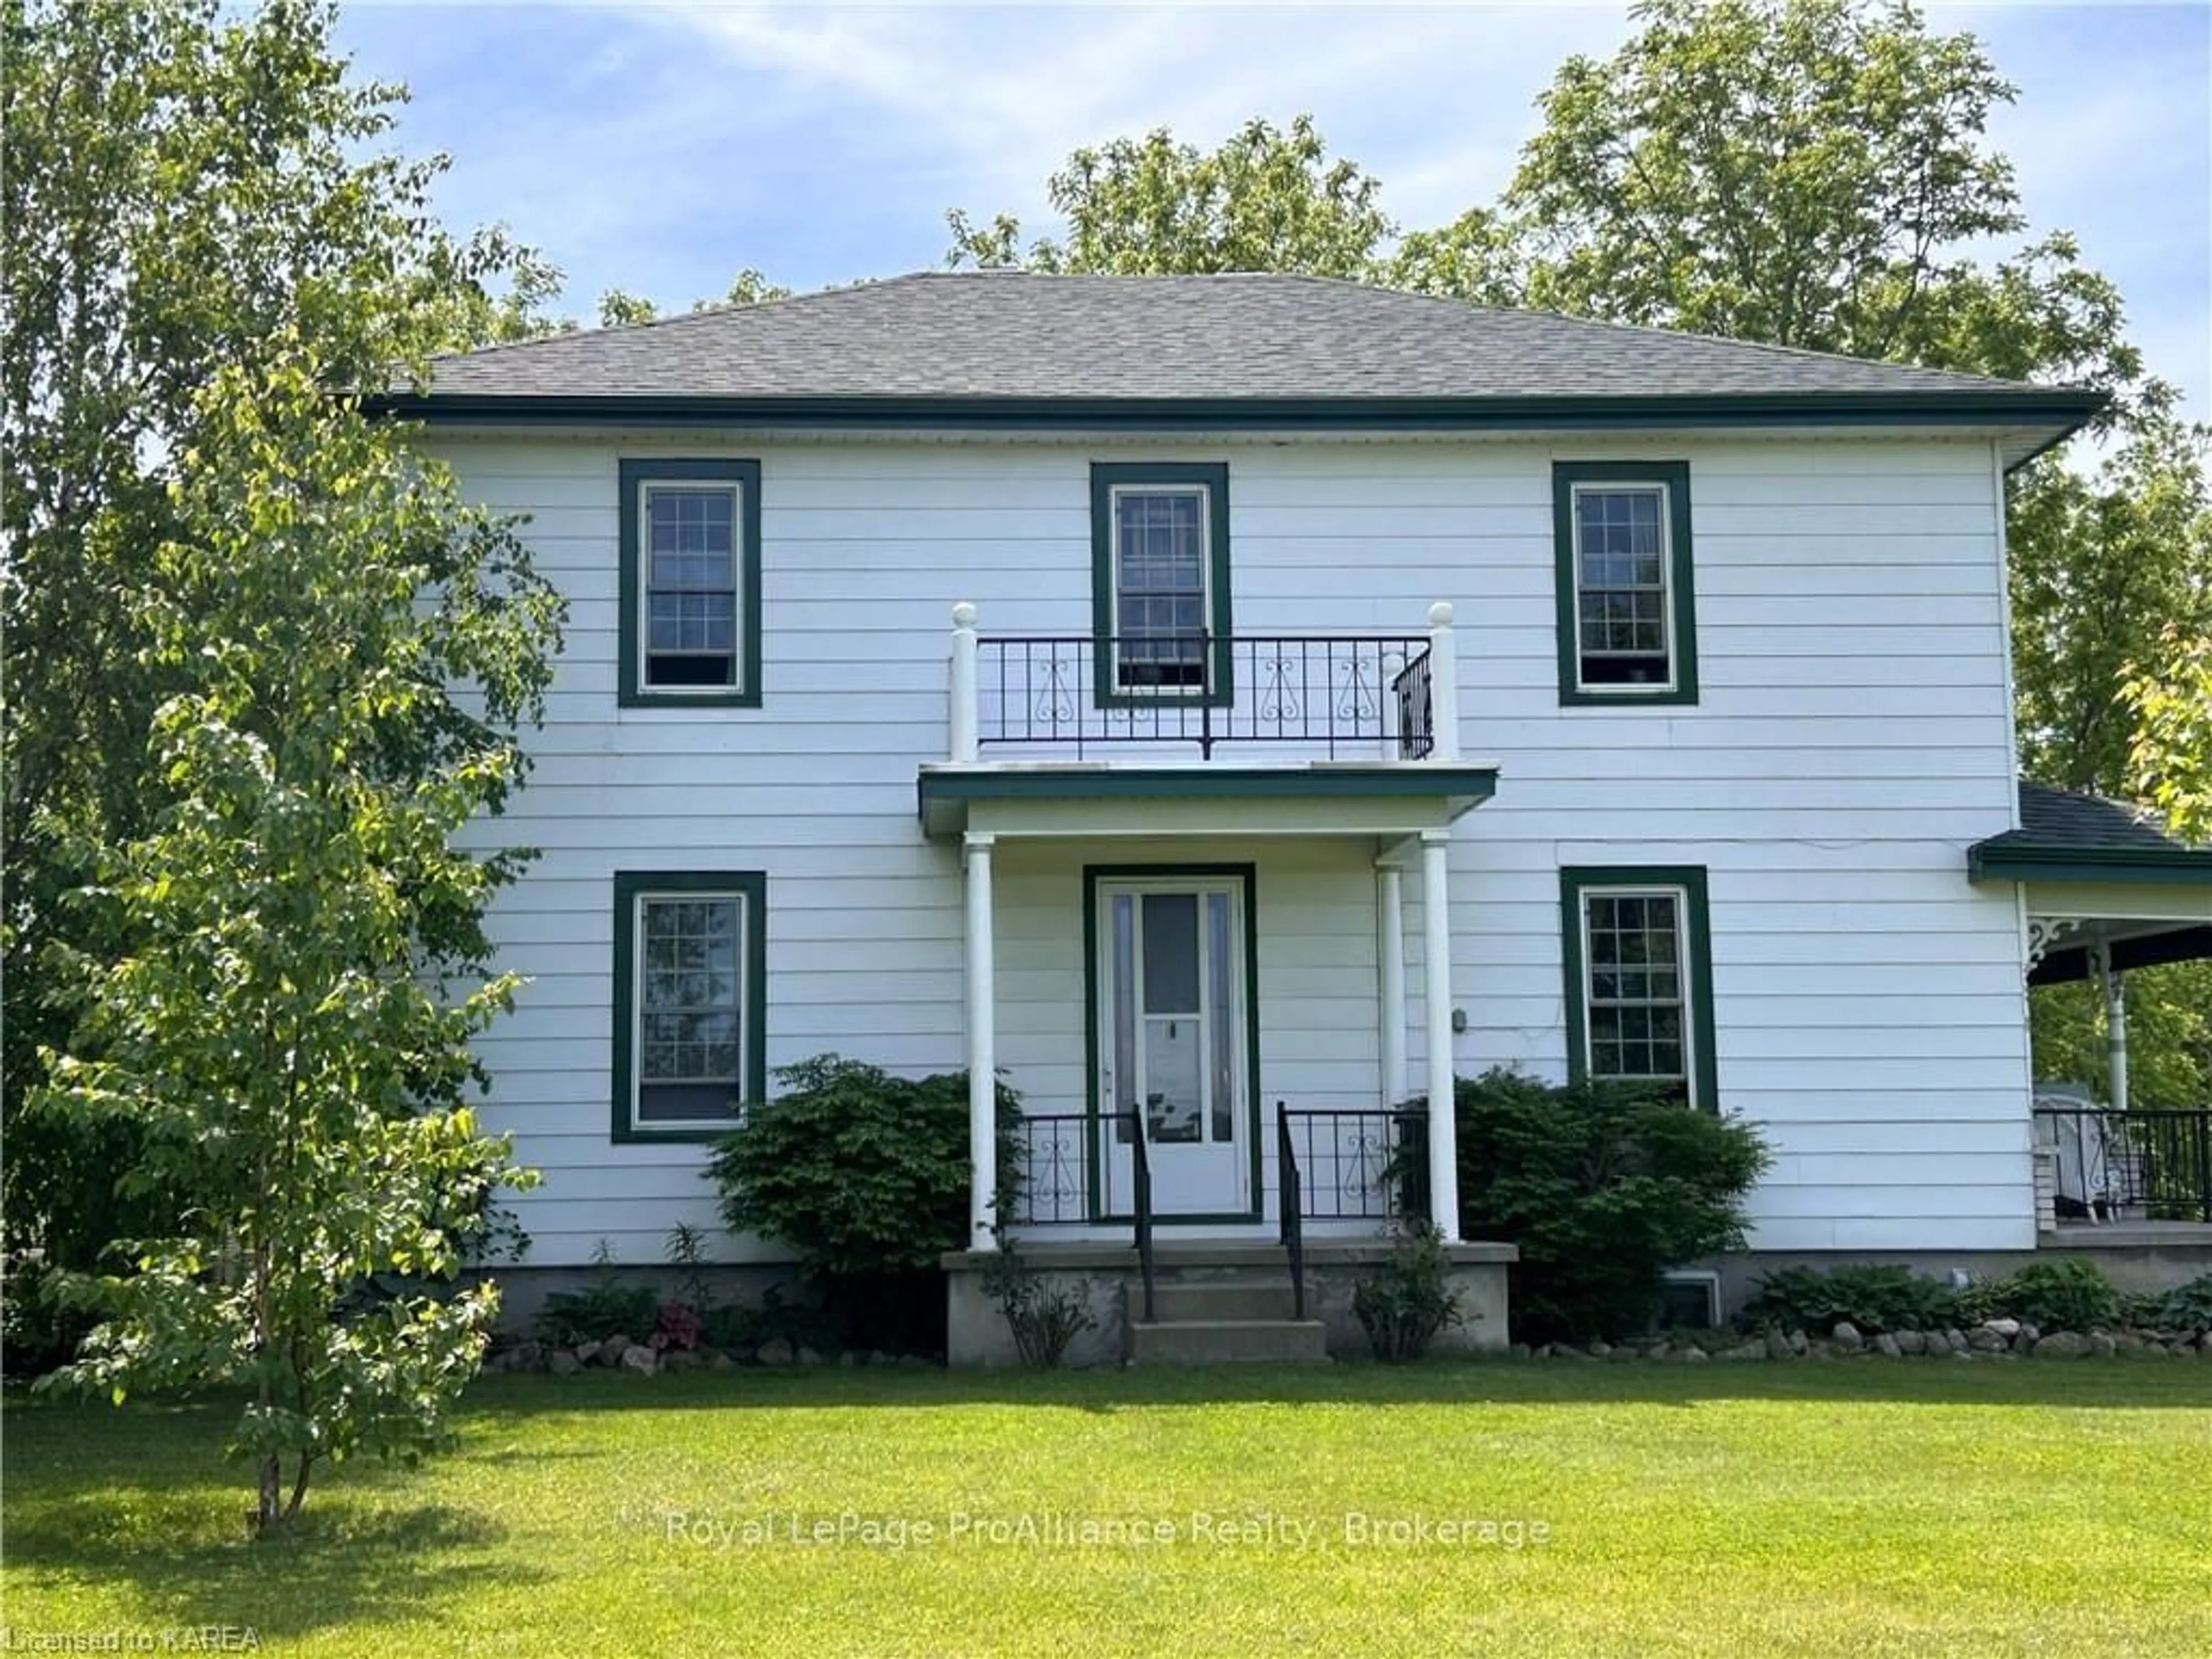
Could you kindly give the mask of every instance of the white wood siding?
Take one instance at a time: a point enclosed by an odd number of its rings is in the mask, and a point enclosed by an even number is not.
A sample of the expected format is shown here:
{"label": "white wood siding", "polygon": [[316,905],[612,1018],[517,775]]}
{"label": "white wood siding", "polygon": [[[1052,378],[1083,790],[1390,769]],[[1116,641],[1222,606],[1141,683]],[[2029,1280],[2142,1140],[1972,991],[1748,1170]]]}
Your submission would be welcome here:
{"label": "white wood siding", "polygon": [[[2010,890],[1969,887],[1963,848],[2012,822],[1997,507],[1986,442],[1684,441],[1664,442],[672,445],[506,438],[444,445],[473,497],[533,516],[526,535],[573,603],[568,636],[530,787],[494,831],[545,852],[495,917],[508,964],[534,976],[517,1012],[482,1043],[498,1082],[487,1113],[549,1176],[520,1206],[540,1263],[581,1261],[601,1236],[627,1261],[655,1260],[670,1223],[714,1219],[698,1148],[609,1145],[611,876],[617,869],[725,867],[768,872],[769,1064],[834,1049],[905,1070],[962,1064],[960,874],[954,850],[922,841],[915,816],[915,765],[945,754],[948,609],[969,599],[990,632],[1090,632],[1091,459],[1225,459],[1231,468],[1232,580],[1237,630],[1420,632],[1430,600],[1457,606],[1464,753],[1501,765],[1498,796],[1459,825],[1451,886],[1462,1072],[1507,1063],[1558,1077],[1565,1066],[1557,872],[1561,865],[1701,864],[1710,870],[1721,1101],[1766,1127],[1778,1162],[1756,1198],[1757,1246],[1773,1249],[2012,1248],[2033,1243],[2020,916]],[[754,711],[617,708],[617,458],[730,453],[762,461],[764,708]],[[1550,462],[1636,457],[1691,461],[1701,703],[1637,710],[1558,706]],[[1375,933],[1363,848],[1339,843],[1260,853],[1264,1091],[1321,1103],[1372,1098]],[[1121,854],[1002,853],[999,975],[1001,1058],[1039,1110],[1081,1100],[1080,864]],[[1407,880],[1412,1030],[1419,1031],[1419,882]]]}

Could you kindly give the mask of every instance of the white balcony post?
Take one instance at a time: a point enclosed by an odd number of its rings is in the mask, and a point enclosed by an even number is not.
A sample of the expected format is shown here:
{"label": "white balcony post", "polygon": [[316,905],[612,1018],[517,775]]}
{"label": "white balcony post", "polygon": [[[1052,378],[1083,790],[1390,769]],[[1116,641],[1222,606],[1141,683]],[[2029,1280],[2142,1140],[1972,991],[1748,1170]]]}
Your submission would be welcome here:
{"label": "white balcony post", "polygon": [[973,763],[978,759],[977,609],[974,604],[964,601],[954,605],[951,613],[953,625],[950,684],[951,758],[956,763]]}
{"label": "white balcony post", "polygon": [[1378,954],[1378,1012],[1380,1048],[1380,1104],[1388,1109],[1407,1099],[1407,1080],[1406,1036],[1407,1027],[1402,896],[1402,872],[1395,864],[1376,866]]}
{"label": "white balcony post", "polygon": [[1437,762],[1456,763],[1460,757],[1460,732],[1458,690],[1453,627],[1454,608],[1449,601],[1438,600],[1431,605],[1427,613],[1430,628],[1430,672],[1433,745],[1429,757]]}
{"label": "white balcony post", "polygon": [[2127,1010],[2124,973],[2113,966],[2110,941],[2106,939],[2092,948],[2091,960],[2099,975],[2105,1000],[2107,1029],[2108,1104],[2116,1112],[2128,1110],[2130,1101]]}
{"label": "white balcony post", "polygon": [[1433,829],[1422,833],[1427,1114],[1427,1139],[1431,1219],[1447,1243],[1457,1243],[1460,1238],[1452,1018],[1451,951],[1448,866],[1449,831]]}
{"label": "white balcony post", "polygon": [[988,1252],[1000,1248],[995,1230],[997,1134],[995,1064],[993,835],[970,832],[966,837],[966,1005],[969,1089],[971,1184],[970,1249]]}

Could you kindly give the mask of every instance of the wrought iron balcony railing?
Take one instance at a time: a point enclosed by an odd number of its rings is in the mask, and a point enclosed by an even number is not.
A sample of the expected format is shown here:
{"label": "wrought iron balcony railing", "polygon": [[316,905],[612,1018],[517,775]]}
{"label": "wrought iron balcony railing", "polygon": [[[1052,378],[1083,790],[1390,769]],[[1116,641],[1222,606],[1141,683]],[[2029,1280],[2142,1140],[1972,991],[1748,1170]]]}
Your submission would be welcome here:
{"label": "wrought iron balcony railing", "polygon": [[2094,1221],[2185,1221],[2212,1224],[2212,1109],[2114,1110],[2085,1108],[2036,1109],[2038,1144],[2056,1152],[2058,1218]]}
{"label": "wrought iron balcony railing", "polygon": [[977,635],[973,606],[956,606],[952,676],[954,759],[974,760],[985,749],[1039,746],[1072,750],[1074,757],[1133,744],[1193,744],[1208,759],[1219,745],[1294,745],[1328,759],[1449,760],[1456,714],[1451,689],[1450,606],[1431,606],[1428,634],[1196,634]]}

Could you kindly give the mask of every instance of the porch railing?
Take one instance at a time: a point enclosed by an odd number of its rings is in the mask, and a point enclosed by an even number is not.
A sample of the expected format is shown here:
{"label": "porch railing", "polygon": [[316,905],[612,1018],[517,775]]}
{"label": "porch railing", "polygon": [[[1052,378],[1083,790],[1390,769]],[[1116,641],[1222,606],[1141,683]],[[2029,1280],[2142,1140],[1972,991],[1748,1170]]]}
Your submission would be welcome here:
{"label": "porch railing", "polygon": [[2184,1221],[2212,1224],[2212,1109],[2115,1110],[2087,1108],[2039,1108],[2035,1112],[2038,1144],[2056,1152],[2058,1219]]}
{"label": "porch railing", "polygon": [[1093,1186],[1101,1198],[1108,1198],[1097,1151],[1108,1125],[1112,1125],[1132,1153],[1132,1205],[1133,1242],[1138,1255],[1146,1320],[1152,1320],[1155,1297],[1152,1181],[1148,1147],[1136,1112],[1100,1115],[1077,1113],[1024,1115],[1015,1127],[1018,1178],[1008,1218],[1014,1225],[1085,1225],[1093,1220]]}
{"label": "porch railing", "polygon": [[1456,759],[1455,673],[1449,604],[1431,605],[1427,634],[1267,634],[979,635],[974,605],[955,606],[951,678],[952,760],[970,763],[992,748],[1021,746],[1062,749],[1078,759],[1133,745],[1192,744],[1209,760],[1218,745],[1296,745],[1329,759]]}
{"label": "porch railing", "polygon": [[1279,1106],[1279,1161],[1283,1164],[1285,1207],[1294,1195],[1302,1219],[1383,1219],[1425,1214],[1425,1110],[1417,1108],[1349,1109],[1294,1109]]}
{"label": "porch railing", "polygon": [[1278,1102],[1276,1123],[1279,1195],[1279,1237],[1285,1251],[1292,1286],[1294,1318],[1303,1322],[1306,1316],[1306,1301],[1302,1206],[1303,1187],[1286,1103]]}

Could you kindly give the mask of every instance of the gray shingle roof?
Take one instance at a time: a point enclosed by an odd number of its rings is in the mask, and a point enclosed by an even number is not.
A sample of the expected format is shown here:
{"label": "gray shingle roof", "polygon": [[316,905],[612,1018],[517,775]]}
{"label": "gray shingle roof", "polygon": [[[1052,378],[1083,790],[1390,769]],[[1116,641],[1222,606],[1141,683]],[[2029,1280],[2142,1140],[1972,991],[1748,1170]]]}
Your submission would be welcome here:
{"label": "gray shingle roof", "polygon": [[2066,847],[2093,850],[2130,848],[2182,851],[2185,845],[2162,831],[2154,817],[2131,806],[2096,795],[2069,792],[2025,781],[2019,785],[2022,828],[1993,839],[1992,845],[2016,842],[2043,847]]}
{"label": "gray shingle roof", "polygon": [[1744,397],[1810,394],[1911,401],[1945,394],[2050,398],[2053,388],[1517,310],[1489,309],[1340,281],[1268,274],[1127,278],[974,272],[921,274],[751,307],[728,308],[446,357],[436,363],[432,398],[802,399],[845,398],[1077,399],[1437,399]]}

